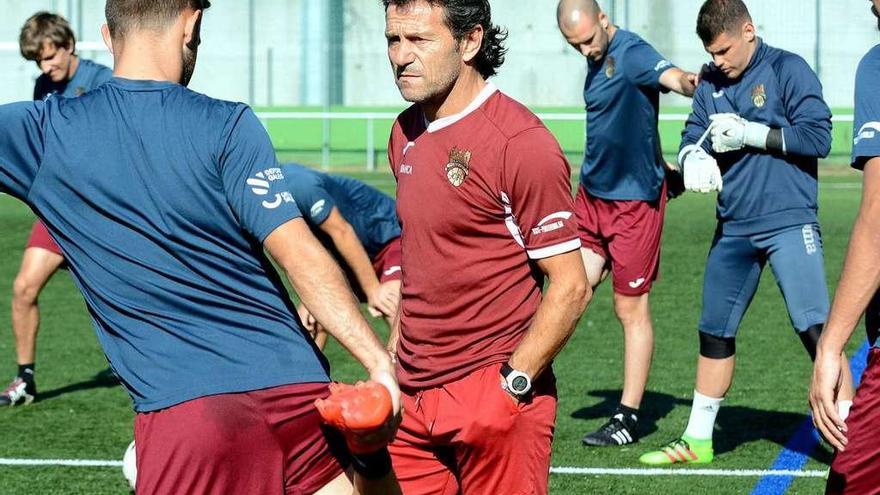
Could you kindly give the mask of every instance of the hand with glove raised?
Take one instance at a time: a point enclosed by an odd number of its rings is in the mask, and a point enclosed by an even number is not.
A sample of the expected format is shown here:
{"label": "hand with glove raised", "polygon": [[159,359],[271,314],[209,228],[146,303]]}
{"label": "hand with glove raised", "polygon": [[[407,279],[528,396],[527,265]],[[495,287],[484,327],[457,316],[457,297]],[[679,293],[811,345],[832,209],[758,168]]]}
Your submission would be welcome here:
{"label": "hand with glove raised", "polygon": [[763,124],[749,121],[733,113],[719,113],[708,116],[712,122],[710,126],[713,152],[722,153],[740,150],[747,146],[766,151],[768,138],[771,128]]}

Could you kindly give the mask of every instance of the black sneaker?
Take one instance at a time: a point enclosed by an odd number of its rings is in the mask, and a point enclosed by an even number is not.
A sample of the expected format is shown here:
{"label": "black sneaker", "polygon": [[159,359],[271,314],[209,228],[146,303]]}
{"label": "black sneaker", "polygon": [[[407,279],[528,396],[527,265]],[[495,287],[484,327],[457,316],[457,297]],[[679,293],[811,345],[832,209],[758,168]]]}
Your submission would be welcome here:
{"label": "black sneaker", "polygon": [[636,422],[628,418],[622,413],[616,413],[602,426],[598,430],[583,437],[582,441],[585,446],[620,446],[638,442],[638,436],[636,432]]}
{"label": "black sneaker", "polygon": [[20,377],[16,377],[0,395],[0,407],[7,406],[14,406],[19,404],[28,405],[32,403],[36,397],[36,389],[34,380],[26,381]]}

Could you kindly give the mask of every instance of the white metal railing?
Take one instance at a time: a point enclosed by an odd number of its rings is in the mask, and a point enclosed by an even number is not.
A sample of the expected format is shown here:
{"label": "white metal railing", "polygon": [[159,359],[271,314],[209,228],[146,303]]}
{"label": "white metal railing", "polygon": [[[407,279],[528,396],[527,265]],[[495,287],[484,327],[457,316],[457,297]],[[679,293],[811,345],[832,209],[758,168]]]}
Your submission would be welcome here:
{"label": "white metal railing", "polygon": [[[78,41],[75,48],[79,51],[107,51],[106,45],[101,41]],[[0,42],[0,51],[9,51],[18,53],[20,49],[19,44],[16,40],[15,42]]]}
{"label": "white metal railing", "polygon": [[[273,112],[258,112],[257,116],[265,127],[270,120],[321,120],[325,122],[335,120],[365,120],[366,132],[365,141],[367,170],[371,172],[376,170],[374,133],[376,120],[395,120],[399,113],[390,112]],[[554,121],[584,121],[584,113],[538,113],[537,115],[543,122]],[[322,129],[322,168],[326,171],[329,167],[330,141],[330,125],[324,125]],[[684,122],[689,114],[675,113],[662,113],[658,116],[660,121],[671,121]],[[834,115],[831,120],[835,122],[853,122],[853,115]]]}

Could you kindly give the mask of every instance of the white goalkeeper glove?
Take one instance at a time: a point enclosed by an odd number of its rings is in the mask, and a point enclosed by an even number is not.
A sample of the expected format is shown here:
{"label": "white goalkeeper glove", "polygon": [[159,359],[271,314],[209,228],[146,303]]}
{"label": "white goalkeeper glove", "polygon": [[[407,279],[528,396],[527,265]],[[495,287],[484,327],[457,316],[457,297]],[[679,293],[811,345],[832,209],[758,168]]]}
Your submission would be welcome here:
{"label": "white goalkeeper glove", "polygon": [[721,191],[723,183],[720,170],[715,159],[703,150],[700,146],[692,144],[684,147],[679,154],[679,162],[684,178],[684,185],[687,190],[695,192],[707,193],[711,191]]}
{"label": "white goalkeeper glove", "polygon": [[746,146],[766,150],[767,138],[771,128],[763,124],[749,121],[733,113],[720,113],[709,116],[712,122],[711,129],[712,149],[717,153],[723,153],[740,150]]}

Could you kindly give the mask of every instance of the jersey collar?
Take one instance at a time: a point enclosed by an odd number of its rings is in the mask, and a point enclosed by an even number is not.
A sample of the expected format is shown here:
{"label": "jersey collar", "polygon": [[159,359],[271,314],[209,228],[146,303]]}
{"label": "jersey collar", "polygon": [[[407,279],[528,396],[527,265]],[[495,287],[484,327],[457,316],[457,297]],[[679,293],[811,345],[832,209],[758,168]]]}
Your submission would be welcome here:
{"label": "jersey collar", "polygon": [[487,81],[485,86],[470,104],[463,110],[459,113],[438,119],[432,122],[428,122],[426,118],[422,115],[425,120],[426,128],[427,132],[432,133],[449,126],[459,121],[477,109],[491,97],[499,89],[491,82]]}

